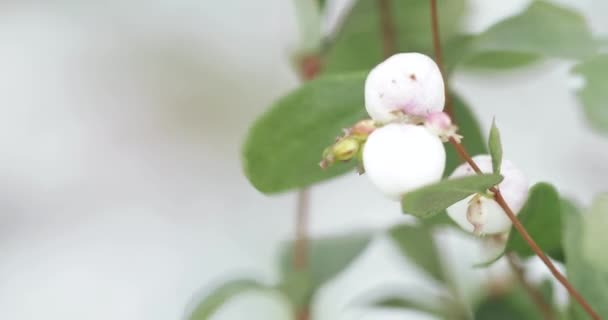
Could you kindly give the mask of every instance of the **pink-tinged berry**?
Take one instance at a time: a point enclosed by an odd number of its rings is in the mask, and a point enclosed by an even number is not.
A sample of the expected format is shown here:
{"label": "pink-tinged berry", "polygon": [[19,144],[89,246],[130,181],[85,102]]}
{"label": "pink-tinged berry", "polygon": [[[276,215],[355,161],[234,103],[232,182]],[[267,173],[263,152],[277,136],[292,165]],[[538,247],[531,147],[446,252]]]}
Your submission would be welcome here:
{"label": "pink-tinged berry", "polygon": [[399,113],[404,113],[409,115],[425,117],[434,112],[442,111],[445,103],[444,84],[441,72],[436,63],[428,56],[418,53],[399,53],[390,57],[378,65],[368,74],[365,85],[365,100],[366,108],[371,118],[383,124],[397,119]]}
{"label": "pink-tinged berry", "polygon": [[423,126],[393,123],[377,129],[370,135],[363,149],[363,161],[365,172],[373,184],[382,192],[392,198],[399,199],[403,194],[423,186],[434,183],[440,180],[444,172],[446,156],[444,146],[438,137],[430,132]]}
{"label": "pink-tinged berry", "polygon": [[[485,195],[473,195],[450,206],[447,210],[448,215],[461,227],[467,231],[480,235],[491,235],[503,233],[509,231],[511,227],[511,222],[505,212],[494,199]],[[502,165],[501,174],[505,177],[499,186],[502,194],[510,208],[517,214],[524,205],[528,197],[529,185],[528,180],[521,170],[508,160],[503,160]],[[490,155],[479,155],[472,158],[474,161],[484,173],[492,173],[492,163]],[[475,173],[471,167],[467,164],[463,164],[454,171],[450,178],[454,178],[474,175]]]}

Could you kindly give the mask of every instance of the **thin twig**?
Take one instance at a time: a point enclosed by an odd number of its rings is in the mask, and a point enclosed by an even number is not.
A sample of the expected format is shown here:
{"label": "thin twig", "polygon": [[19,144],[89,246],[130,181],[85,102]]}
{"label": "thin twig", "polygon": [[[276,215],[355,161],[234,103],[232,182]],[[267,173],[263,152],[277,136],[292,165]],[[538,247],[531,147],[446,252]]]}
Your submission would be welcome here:
{"label": "thin twig", "polygon": [[[293,261],[294,270],[305,271],[309,268],[309,248],[308,225],[310,206],[310,189],[304,188],[297,192],[295,231],[295,237]],[[300,78],[304,81],[310,81],[317,77],[322,68],[321,59],[318,55],[309,55],[301,58],[299,66]],[[295,318],[298,320],[310,320],[310,306],[306,305],[295,311]]]}
{"label": "thin twig", "polygon": [[545,300],[540,291],[528,282],[525,277],[525,270],[521,265],[517,256],[512,252],[511,252],[506,255],[507,260],[512,268],[515,275],[526,291],[530,297],[532,301],[542,313],[545,320],[551,320],[555,319],[554,313],[550,305],[545,302]]}
{"label": "thin twig", "polygon": [[395,28],[393,20],[391,13],[390,0],[377,0],[379,9],[381,29],[381,33],[383,46],[383,54],[384,58],[388,58],[397,51],[396,44]]}
{"label": "thin twig", "polygon": [[[496,201],[506,214],[511,221],[514,227],[526,242],[547,267],[555,278],[562,284],[569,293],[571,297],[575,299],[588,314],[595,320],[602,320],[599,316],[588,303],[560,272],[533,239],[521,223],[507,203],[501,193],[498,187],[489,188],[494,193]],[[462,145],[453,139],[450,139],[451,144],[455,147],[460,157],[470,165],[477,174],[482,174],[482,172]]]}
{"label": "thin twig", "polygon": [[436,0],[430,0],[430,10],[432,30],[433,45],[435,60],[437,64],[442,72],[444,83],[445,105],[445,112],[449,115],[453,122],[456,121],[453,109],[452,100],[450,97],[447,79],[443,62],[443,56],[442,51],[440,34],[439,19],[437,9],[437,5]]}
{"label": "thin twig", "polygon": [[[535,253],[543,262],[554,276],[566,289],[569,293],[594,320],[601,320],[599,316],[588,303],[559,271],[551,261],[532,238],[516,216],[503,197],[498,187],[494,187],[489,190],[494,193],[496,201],[506,214],[515,228]],[[438,17],[436,0],[430,0],[431,23],[435,56],[441,71],[445,74],[442,62],[442,55],[439,28],[439,17]],[[460,157],[470,165],[477,174],[482,174],[481,170],[473,160],[464,147],[459,142],[450,137],[450,142],[455,148]],[[446,93],[446,112],[455,120],[452,114],[451,105]],[[447,81],[445,81],[445,89],[448,93],[448,88]]]}
{"label": "thin twig", "polygon": [[295,232],[296,236],[293,260],[294,269],[300,271],[305,271],[308,266],[308,218],[310,197],[309,196],[309,189],[304,188],[298,191],[297,195],[296,210],[296,226]]}

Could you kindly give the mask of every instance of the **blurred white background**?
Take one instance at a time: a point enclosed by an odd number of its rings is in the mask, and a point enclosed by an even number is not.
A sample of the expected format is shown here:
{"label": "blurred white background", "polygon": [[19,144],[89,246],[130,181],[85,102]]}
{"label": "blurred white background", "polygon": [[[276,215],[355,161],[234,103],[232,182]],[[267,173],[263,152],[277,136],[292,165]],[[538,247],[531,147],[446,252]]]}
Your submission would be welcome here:
{"label": "blurred white background", "polygon": [[[274,258],[280,242],[290,236],[293,226],[294,196],[290,194],[267,198],[251,187],[241,173],[239,148],[249,125],[273,100],[298,84],[286,57],[296,47],[298,33],[291,1],[279,0],[67,1],[3,1],[0,5],[0,320],[50,319],[181,320],[193,294],[228,277],[247,274],[271,281],[278,277]],[[519,164],[533,181],[548,181],[573,198],[587,204],[595,192],[605,191],[608,174],[608,139],[588,131],[571,87],[578,83],[569,73],[569,63],[550,61],[526,70],[499,74],[457,73],[452,84],[469,101],[486,128],[495,115],[501,129],[507,157]],[[316,235],[356,229],[384,227],[403,219],[396,205],[375,192],[365,179],[350,175],[313,189],[311,232]],[[395,250],[380,237],[353,268],[324,290],[313,309],[320,319],[392,319],[391,314],[344,307],[347,299],[382,283],[398,283],[407,288],[428,286],[417,271],[395,258]],[[220,311],[218,319],[287,319],[285,307],[277,299],[246,294]],[[529,1],[474,1],[470,1],[468,30],[481,31],[499,19],[522,10]],[[462,275],[471,275],[470,265],[479,260],[479,250],[467,239],[451,234],[441,236],[442,249]],[[582,10],[596,33],[608,33],[608,3],[599,0],[559,1]],[[475,281],[461,280],[465,296],[474,295]]]}

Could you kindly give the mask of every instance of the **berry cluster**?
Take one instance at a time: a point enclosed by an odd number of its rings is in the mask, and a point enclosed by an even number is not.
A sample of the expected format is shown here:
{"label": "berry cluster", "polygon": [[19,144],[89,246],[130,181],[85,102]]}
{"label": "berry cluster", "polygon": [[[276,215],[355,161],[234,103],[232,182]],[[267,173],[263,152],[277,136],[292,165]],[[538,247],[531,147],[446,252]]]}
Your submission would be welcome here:
{"label": "berry cluster", "polygon": [[[376,187],[389,197],[397,200],[410,191],[440,181],[444,175],[446,154],[443,143],[451,139],[459,142],[462,137],[457,134],[457,128],[443,111],[446,98],[442,74],[436,63],[428,56],[418,53],[400,53],[392,56],[377,66],[368,74],[365,84],[365,107],[371,119],[362,120],[344,132],[343,136],[338,137],[335,143],[324,151],[320,167],[325,168],[337,161],[359,160],[359,173],[365,173]],[[451,206],[447,211],[449,216],[464,229],[479,235],[504,233],[510,230],[511,223],[501,207],[493,200],[493,194],[487,193],[474,195]],[[504,161],[501,172],[505,179],[499,186],[504,197],[515,213],[524,206],[528,192],[528,183],[523,173],[509,161]],[[484,173],[492,173],[492,163],[489,155],[479,155],[473,158]],[[468,164],[463,164],[454,171],[450,179],[475,174]]]}

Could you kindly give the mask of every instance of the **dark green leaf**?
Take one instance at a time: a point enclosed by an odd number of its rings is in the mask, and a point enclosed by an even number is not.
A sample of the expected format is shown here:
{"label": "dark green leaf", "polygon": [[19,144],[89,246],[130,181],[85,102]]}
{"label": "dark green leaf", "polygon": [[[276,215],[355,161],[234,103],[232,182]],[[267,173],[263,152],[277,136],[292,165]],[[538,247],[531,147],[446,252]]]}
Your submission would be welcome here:
{"label": "dark green leaf", "polygon": [[[324,284],[335,277],[339,273],[349,266],[352,261],[363,252],[371,240],[372,236],[370,233],[355,233],[346,235],[329,237],[313,240],[309,242],[308,265],[309,270],[308,274],[303,274],[294,269],[293,259],[293,242],[287,243],[283,248],[280,255],[280,261],[282,273],[282,283],[288,283],[289,292],[296,292],[297,299],[300,299],[294,303],[308,303],[313,294]],[[291,298],[295,295],[291,293]]]}
{"label": "dark green leaf", "polygon": [[476,320],[532,320],[543,319],[543,315],[530,299],[524,289],[519,284],[515,286],[514,290],[498,296],[489,296],[476,308],[474,318]]}
{"label": "dark green leaf", "polygon": [[[358,0],[343,25],[341,31],[330,48],[326,57],[325,72],[331,73],[362,70],[370,69],[384,59],[382,39],[377,0]],[[410,0],[392,0],[390,4],[390,10],[395,26],[395,37],[398,52],[419,52],[432,55],[432,37],[431,33],[429,5],[428,1]],[[459,32],[465,7],[465,0],[437,0],[439,14],[441,21],[442,40],[447,43]],[[453,50],[446,50],[446,61],[451,61],[448,57]]]}
{"label": "dark green leaf", "polygon": [[604,133],[608,133],[608,54],[600,54],[582,62],[573,68],[573,72],[581,75],[585,80],[585,86],[577,92],[579,98],[582,103],[584,112],[588,121],[594,129]]}
{"label": "dark green leaf", "polygon": [[[462,143],[466,150],[472,155],[487,154],[487,145],[477,120],[475,116],[465,102],[455,94],[451,94],[451,96],[454,114],[453,120],[459,127],[459,132],[464,138]],[[446,176],[450,175],[459,165],[463,163],[455,150],[452,146],[446,146],[446,168],[445,172]]]}
{"label": "dark green leaf", "polygon": [[596,197],[589,212],[584,218],[584,231],[582,234],[583,251],[588,261],[601,270],[608,270],[608,258],[607,251],[605,246],[608,242],[608,237],[607,233],[608,229],[608,194],[603,194]]}
{"label": "dark green leaf", "polygon": [[349,126],[366,116],[363,99],[365,74],[354,73],[352,74],[323,77],[303,85],[278,101],[263,115],[255,123],[250,131],[243,148],[243,156],[244,170],[251,183],[260,191],[266,193],[274,193],[307,186],[352,170],[355,163],[335,165],[324,171],[318,165],[324,148],[333,143],[335,137],[341,133],[341,129]]}
{"label": "dark green leaf", "polygon": [[[608,284],[608,270],[599,268],[588,261],[583,252],[582,237],[584,231],[583,226],[583,217],[571,203],[564,201],[563,204],[565,226],[564,237],[564,245],[566,260],[567,275],[571,283],[602,318],[608,319]],[[573,301],[571,304],[572,319],[589,319],[589,317],[580,306]],[[605,236],[596,240],[606,243]]]}
{"label": "dark green leaf", "polygon": [[441,282],[445,279],[435,241],[429,228],[421,226],[400,225],[389,230],[389,234],[399,248],[403,255],[416,264],[423,270],[432,276],[437,280]]}
{"label": "dark green leaf", "polygon": [[499,131],[494,120],[490,131],[489,138],[488,146],[490,151],[490,154],[492,159],[493,173],[500,174],[502,162],[503,153],[501,140]]}
{"label": "dark green leaf", "polygon": [[503,179],[502,175],[492,174],[478,175],[446,180],[415,190],[404,195],[401,202],[403,212],[422,218],[428,217],[441,212],[453,204],[468,197],[469,196],[476,193],[484,193],[488,189],[500,183]]}
{"label": "dark green leaf", "polygon": [[213,290],[199,302],[195,309],[188,318],[190,320],[205,320],[210,319],[213,314],[224,304],[231,298],[246,291],[255,290],[269,290],[268,287],[256,281],[247,279],[242,279],[240,280],[233,280],[228,282]]}
{"label": "dark green leaf", "polygon": [[[563,256],[562,249],[562,212],[561,201],[558,193],[554,187],[546,183],[538,183],[530,189],[529,199],[518,215],[519,219],[531,236],[545,253],[558,260],[562,260]],[[523,258],[536,255],[516,230],[512,227],[507,246],[507,251],[513,251]]]}
{"label": "dark green leaf", "polygon": [[572,59],[587,57],[595,53],[597,45],[583,16],[574,11],[543,1],[534,1],[527,9],[520,14],[506,19],[490,28],[475,39],[473,46],[475,52],[488,52],[503,51],[552,57]]}

